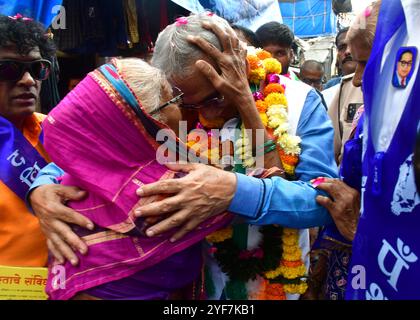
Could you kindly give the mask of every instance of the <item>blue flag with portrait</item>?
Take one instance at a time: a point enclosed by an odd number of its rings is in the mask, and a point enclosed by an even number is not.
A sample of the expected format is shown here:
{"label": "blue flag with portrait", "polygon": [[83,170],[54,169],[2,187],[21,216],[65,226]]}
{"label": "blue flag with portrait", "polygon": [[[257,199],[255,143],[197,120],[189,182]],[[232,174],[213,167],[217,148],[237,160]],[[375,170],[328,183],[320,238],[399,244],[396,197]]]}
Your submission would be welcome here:
{"label": "blue flag with portrait", "polygon": [[346,291],[346,299],[357,300],[389,300],[420,299],[420,247],[419,236],[420,214],[420,195],[415,183],[413,155],[420,118],[420,84],[419,61],[417,53],[420,43],[420,34],[415,31],[420,13],[419,0],[382,1],[372,52],[363,76],[363,89],[365,105],[365,117],[363,154],[362,201],[361,212],[357,232],[353,244],[352,259]]}

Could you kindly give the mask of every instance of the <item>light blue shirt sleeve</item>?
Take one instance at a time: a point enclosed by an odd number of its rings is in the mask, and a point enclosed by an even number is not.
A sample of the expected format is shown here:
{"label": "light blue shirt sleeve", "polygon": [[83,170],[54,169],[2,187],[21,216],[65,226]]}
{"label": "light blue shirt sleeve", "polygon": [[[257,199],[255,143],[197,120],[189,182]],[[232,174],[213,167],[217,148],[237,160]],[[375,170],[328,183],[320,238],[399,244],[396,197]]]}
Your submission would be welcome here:
{"label": "light blue shirt sleeve", "polygon": [[32,212],[32,209],[29,203],[28,198],[29,194],[36,188],[42,185],[51,184],[59,184],[59,182],[58,178],[64,175],[64,171],[60,168],[54,163],[49,163],[49,164],[42,169],[41,169],[26,195],[25,200],[26,205]]}
{"label": "light blue shirt sleeve", "polygon": [[247,219],[247,223],[259,225],[277,224],[291,228],[307,228],[329,224],[332,220],[327,210],[316,203],[316,196],[324,193],[312,187],[309,180],[320,177],[338,178],[338,170],[334,158],[333,142],[334,132],[332,125],[320,98],[315,91],[311,90],[307,97],[298,123],[297,134],[302,139],[300,160],[295,172],[298,181],[289,181],[279,177],[275,177],[268,179],[258,179],[237,173],[237,190],[228,210]]}

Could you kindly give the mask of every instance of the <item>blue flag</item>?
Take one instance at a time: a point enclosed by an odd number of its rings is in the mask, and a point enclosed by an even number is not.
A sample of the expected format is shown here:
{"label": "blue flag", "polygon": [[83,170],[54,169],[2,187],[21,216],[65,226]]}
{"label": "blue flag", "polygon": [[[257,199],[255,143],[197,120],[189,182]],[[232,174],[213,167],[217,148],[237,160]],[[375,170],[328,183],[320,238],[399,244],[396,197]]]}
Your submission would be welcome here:
{"label": "blue flag", "polygon": [[59,6],[62,4],[62,0],[0,0],[0,14],[11,16],[13,16],[19,13],[26,17],[28,17],[40,22],[47,27],[51,24],[58,10],[54,10],[54,6]]}
{"label": "blue flag", "polygon": [[[420,247],[419,236],[420,214],[420,196],[415,184],[413,155],[420,116],[420,80],[417,50],[420,46],[420,34],[416,31],[420,9],[418,0],[382,1],[372,52],[364,74],[363,87],[365,110],[364,143],[361,214],[355,239],[353,243],[353,254],[346,291],[346,298],[358,300],[385,300],[420,299]],[[395,72],[404,80],[403,84],[395,85]]]}

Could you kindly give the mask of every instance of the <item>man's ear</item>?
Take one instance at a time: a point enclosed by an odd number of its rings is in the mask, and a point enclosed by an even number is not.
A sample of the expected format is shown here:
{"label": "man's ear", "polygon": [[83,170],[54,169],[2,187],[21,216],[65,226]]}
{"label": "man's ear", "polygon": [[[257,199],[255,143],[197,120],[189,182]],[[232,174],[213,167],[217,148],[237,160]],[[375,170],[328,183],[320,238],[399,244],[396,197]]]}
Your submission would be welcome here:
{"label": "man's ear", "polygon": [[295,54],[294,53],[293,48],[290,48],[289,53],[289,58],[290,60],[289,65],[293,63],[294,61]]}

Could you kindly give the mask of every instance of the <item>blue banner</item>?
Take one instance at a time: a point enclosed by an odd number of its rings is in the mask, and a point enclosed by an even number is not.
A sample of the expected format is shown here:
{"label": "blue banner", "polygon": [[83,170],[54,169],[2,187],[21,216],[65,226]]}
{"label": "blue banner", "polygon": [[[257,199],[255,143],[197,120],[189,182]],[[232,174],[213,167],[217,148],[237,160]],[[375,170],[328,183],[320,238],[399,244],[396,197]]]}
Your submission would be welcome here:
{"label": "blue banner", "polygon": [[62,4],[62,0],[0,0],[0,14],[11,16],[13,16],[19,13],[26,17],[29,17],[42,23],[47,27],[52,23],[53,19],[57,13],[57,10],[53,10],[55,6],[59,6]]}
{"label": "blue banner", "polygon": [[[346,298],[356,300],[393,300],[420,299],[420,247],[418,227],[420,223],[420,197],[415,185],[413,153],[420,117],[420,62],[413,54],[413,48],[420,48],[420,34],[413,31],[418,24],[420,9],[417,0],[382,1],[373,48],[363,78],[363,88],[365,107],[364,143],[361,214],[355,239],[353,243],[352,261],[346,291]],[[395,86],[393,82],[394,73],[400,70],[403,61],[405,65],[402,71],[406,72],[405,78],[411,68],[412,77],[402,86]],[[410,53],[412,61],[401,57],[404,52]]]}

